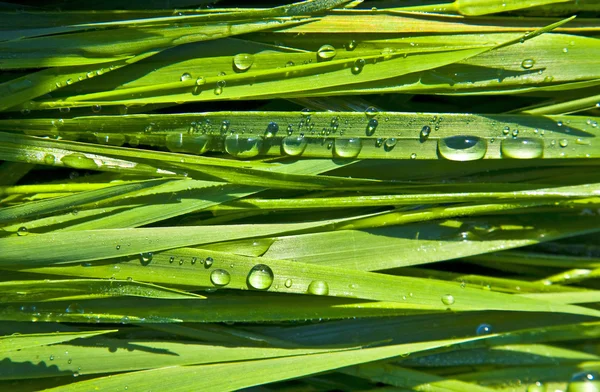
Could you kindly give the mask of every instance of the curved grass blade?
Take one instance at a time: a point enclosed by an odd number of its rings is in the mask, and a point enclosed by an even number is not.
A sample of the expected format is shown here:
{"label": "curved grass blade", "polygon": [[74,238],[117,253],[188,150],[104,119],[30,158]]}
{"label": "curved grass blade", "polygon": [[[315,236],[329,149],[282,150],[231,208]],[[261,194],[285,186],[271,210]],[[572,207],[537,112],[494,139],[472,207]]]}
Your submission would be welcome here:
{"label": "curved grass blade", "polygon": [[41,346],[47,346],[71,341],[77,339],[83,339],[115,332],[118,330],[94,330],[96,331],[76,332],[59,332],[49,333],[27,334],[16,334],[0,337],[0,351],[6,355],[10,356],[14,354],[6,354],[9,352],[20,351],[26,349],[36,348],[36,351]]}

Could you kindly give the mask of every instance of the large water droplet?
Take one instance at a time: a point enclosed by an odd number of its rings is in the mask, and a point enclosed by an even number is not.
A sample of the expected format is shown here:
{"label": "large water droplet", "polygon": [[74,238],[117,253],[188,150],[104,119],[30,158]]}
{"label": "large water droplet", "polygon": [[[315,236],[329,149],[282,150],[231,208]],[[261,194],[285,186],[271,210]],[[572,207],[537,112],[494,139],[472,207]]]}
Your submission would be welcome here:
{"label": "large water droplet", "polygon": [[254,55],[246,53],[241,53],[233,56],[233,70],[239,73],[248,71],[252,66],[254,62]]}
{"label": "large water droplet", "polygon": [[373,135],[373,134],[376,130],[378,126],[378,120],[375,118],[371,118],[368,122],[366,129],[366,133],[368,136]]}
{"label": "large water droplet", "polygon": [[284,153],[290,156],[298,156],[302,154],[306,148],[308,143],[305,137],[301,136],[286,136],[282,141],[282,149]]}
{"label": "large water droplet", "polygon": [[323,45],[318,49],[317,54],[317,55],[319,59],[324,61],[333,59],[336,55],[337,53],[335,48],[331,45]]}
{"label": "large water droplet", "polygon": [[420,134],[420,142],[425,142],[428,138],[431,132],[431,127],[426,125],[421,129]]}
{"label": "large water droplet", "polygon": [[230,273],[225,270],[221,269],[217,269],[213,271],[212,271],[210,275],[210,279],[212,284],[216,286],[225,286],[230,283],[231,278]]}
{"label": "large water droplet", "polygon": [[502,156],[507,158],[524,159],[533,159],[542,157],[544,148],[543,141],[537,138],[528,138],[524,137],[515,139],[509,138],[502,140],[501,148]]}
{"label": "large water droplet", "polygon": [[566,139],[562,139],[558,141],[560,142],[559,143],[560,147],[564,147],[563,148],[568,146],[568,140]]}
{"label": "large water droplet", "polygon": [[61,160],[65,166],[73,168],[93,170],[98,168],[98,166],[93,159],[89,158],[84,155],[80,153],[75,153],[64,156]]}
{"label": "large water droplet", "polygon": [[29,234],[29,233],[28,229],[24,226],[22,226],[18,228],[17,233],[18,236],[25,236]]}
{"label": "large water droplet", "polygon": [[532,59],[526,59],[522,61],[521,66],[521,67],[525,69],[529,69],[533,67],[535,63],[536,62]]}
{"label": "large water droplet", "polygon": [[329,287],[327,283],[325,281],[315,280],[310,283],[307,290],[308,293],[314,295],[328,295],[329,293]]}
{"label": "large water droplet", "polygon": [[253,267],[250,271],[247,278],[247,282],[250,287],[259,290],[265,290],[269,288],[272,284],[274,279],[274,274],[270,267],[264,264],[258,264]]}
{"label": "large water droplet", "polygon": [[263,140],[261,137],[253,136],[249,136],[245,137],[238,134],[234,134],[232,135],[228,135],[225,140],[225,148],[226,152],[233,156],[240,158],[247,158],[254,157],[260,154],[263,144]]}
{"label": "large water droplet", "polygon": [[336,138],[334,144],[334,151],[337,156],[343,158],[353,158],[358,156],[362,148],[362,142],[360,138],[351,138],[347,139],[341,138]]}
{"label": "large water droplet", "polygon": [[395,147],[397,143],[397,139],[395,138],[389,138],[385,140],[384,145],[384,150],[386,151],[390,151]]}
{"label": "large water droplet", "polygon": [[190,73],[185,72],[185,73],[182,74],[180,78],[180,81],[184,81],[191,80],[192,77]]}
{"label": "large water droplet", "polygon": [[265,131],[265,137],[268,138],[275,136],[279,129],[279,125],[275,122],[270,122],[267,126],[266,130]]}
{"label": "large water droplet", "polygon": [[442,304],[449,306],[454,304],[455,302],[455,298],[450,294],[446,294],[441,297]]}
{"label": "large water droplet", "polygon": [[166,146],[170,151],[175,152],[184,152],[197,154],[201,154],[207,151],[209,143],[210,137],[206,135],[185,135],[182,133],[176,133],[174,134],[170,134],[166,136]]}
{"label": "large water droplet", "polygon": [[481,159],[485,156],[487,149],[487,144],[484,139],[474,136],[453,136],[439,139],[438,146],[439,153],[443,158],[454,161],[469,161]]}
{"label": "large water droplet", "polygon": [[56,159],[54,155],[50,154],[46,154],[44,157],[44,163],[47,165],[52,165],[55,163]]}

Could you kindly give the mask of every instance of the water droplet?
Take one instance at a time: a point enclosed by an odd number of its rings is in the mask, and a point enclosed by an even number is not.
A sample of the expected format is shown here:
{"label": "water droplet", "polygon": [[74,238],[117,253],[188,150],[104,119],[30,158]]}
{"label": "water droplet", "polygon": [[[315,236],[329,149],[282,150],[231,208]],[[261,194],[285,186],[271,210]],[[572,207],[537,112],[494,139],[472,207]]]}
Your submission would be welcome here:
{"label": "water droplet", "polygon": [[192,265],[195,265],[197,261],[197,257],[192,257],[191,262]]}
{"label": "water droplet", "polygon": [[186,72],[182,74],[180,78],[180,81],[184,81],[191,80],[192,78],[191,74]]}
{"label": "water droplet", "polygon": [[501,144],[501,148],[502,156],[506,158],[523,159],[533,159],[542,157],[544,148],[543,141],[537,138],[528,138],[523,138],[509,139],[504,139]]}
{"label": "water droplet", "polygon": [[70,364],[72,363],[72,359],[68,359],[67,363],[68,361],[68,364]]}
{"label": "water droplet", "polygon": [[50,154],[46,154],[44,157],[44,163],[47,165],[52,165],[54,164],[56,160],[54,155]]}
{"label": "water droplet", "polygon": [[522,61],[521,66],[521,67],[525,69],[529,69],[533,67],[535,63],[536,62],[532,59],[526,59]]}
{"label": "water droplet", "polygon": [[79,169],[96,170],[98,166],[93,159],[87,157],[83,154],[79,153],[75,153],[63,156],[61,160],[64,165],[68,167]]}
{"label": "water droplet", "polygon": [[210,275],[210,282],[216,286],[225,286],[230,283],[231,278],[230,273],[225,270],[221,269],[217,269],[213,271],[212,271]]}
{"label": "water droplet", "polygon": [[503,128],[502,132],[504,135],[508,135],[510,132],[510,128],[507,126]]}
{"label": "water droplet", "polygon": [[173,257],[172,255],[169,259],[169,263],[173,263],[175,259],[174,255]]}
{"label": "water droplet", "polygon": [[366,130],[367,135],[369,136],[373,134],[376,130],[378,126],[378,120],[375,118],[371,118],[368,122]]}
{"label": "water droplet", "polygon": [[449,306],[454,304],[455,302],[455,298],[450,294],[446,294],[441,297],[442,304]]}
{"label": "water droplet", "polygon": [[319,59],[324,61],[333,59],[336,55],[337,53],[335,48],[331,45],[323,45],[318,49],[317,54],[317,55]]}
{"label": "water droplet", "polygon": [[492,333],[492,327],[490,324],[482,323],[477,327],[476,332],[477,335],[484,335]]}
{"label": "water droplet", "polygon": [[65,81],[67,85],[71,85],[73,82],[74,81],[70,78]]}
{"label": "water droplet", "polygon": [[181,133],[176,133],[174,134],[170,134],[166,136],[166,146],[170,151],[175,152],[184,152],[197,154],[201,154],[207,151],[209,143],[210,137],[206,135],[185,135]]}
{"label": "water droplet", "polygon": [[293,284],[293,283],[292,279],[289,279],[289,278],[284,282],[284,286],[287,288],[291,288]]}
{"label": "water droplet", "polygon": [[63,108],[59,108],[59,111],[62,113],[68,113],[70,112],[70,108],[68,107],[61,107]]}
{"label": "water droplet", "polygon": [[267,126],[266,130],[265,131],[265,137],[269,138],[275,136],[279,129],[279,125],[275,122],[270,122]]}
{"label": "water droplet", "polygon": [[563,122],[561,121],[557,121],[557,123],[556,123],[558,127],[562,127],[563,126]]}
{"label": "water droplet", "polygon": [[315,280],[310,283],[307,290],[308,293],[314,295],[320,295],[324,296],[329,294],[329,287],[327,283],[325,281]]}
{"label": "water droplet", "polygon": [[362,148],[362,142],[360,138],[353,138],[345,139],[337,138],[334,142],[334,152],[338,157],[345,158],[353,158],[358,156]]}
{"label": "water droplet", "polygon": [[357,45],[357,42],[355,40],[351,40],[345,46],[348,51],[352,51],[356,49]]}
{"label": "water droplet", "polygon": [[514,129],[512,132],[512,137],[515,138],[518,136],[519,132],[519,130],[518,129]]}
{"label": "water droplet", "polygon": [[573,375],[567,387],[567,392],[600,392],[600,375],[596,372],[586,371],[582,371],[584,372],[579,372]]}
{"label": "water droplet", "polygon": [[397,143],[397,139],[395,138],[388,138],[384,143],[384,150],[386,151],[390,151],[395,147]]}
{"label": "water droplet", "polygon": [[151,133],[154,129],[154,124],[151,123],[149,124],[144,128],[144,132],[147,133]]}
{"label": "water droplet", "polygon": [[29,233],[28,229],[24,226],[20,227],[19,228],[17,231],[17,235],[20,236],[25,236],[29,234]]}
{"label": "water droplet", "polygon": [[295,63],[294,62],[290,60],[290,61],[287,62],[285,66],[287,67],[291,67],[295,65]]}
{"label": "water droplet", "polygon": [[204,262],[205,268],[210,268],[213,264],[214,261],[212,257],[207,257]]}
{"label": "water droplet", "polygon": [[481,159],[485,156],[487,149],[487,144],[484,139],[474,136],[453,136],[439,139],[438,146],[439,153],[443,158],[454,161],[469,161]]}
{"label": "water droplet", "polygon": [[145,253],[140,253],[140,261],[143,266],[145,266],[149,265],[153,258],[153,253],[151,252],[143,252]]}
{"label": "water droplet", "polygon": [[259,290],[265,290],[269,288],[272,284],[274,279],[274,275],[270,267],[264,264],[258,264],[253,267],[250,271],[247,278],[247,282],[250,287]]}
{"label": "water droplet", "polygon": [[120,250],[121,248],[121,246],[120,245],[116,245],[115,248],[116,250]]}
{"label": "water droplet", "polygon": [[365,60],[363,59],[357,59],[354,63],[351,69],[351,72],[356,75],[361,73],[365,65]]}
{"label": "water droplet", "polygon": [[226,152],[233,156],[240,158],[247,158],[254,157],[260,154],[263,145],[263,141],[262,137],[250,136],[245,137],[238,134],[234,134],[232,135],[228,135],[225,139],[225,148]]}
{"label": "water droplet", "polygon": [[254,62],[254,55],[246,53],[241,53],[233,56],[233,70],[239,73],[248,71],[252,66]]}
{"label": "water droplet", "polygon": [[420,142],[425,142],[428,138],[431,132],[431,127],[426,125],[421,129],[419,137],[420,137]]}
{"label": "water droplet", "polygon": [[410,156],[410,160],[411,159],[413,160],[417,158],[417,154],[416,153],[412,153]]}
{"label": "water droplet", "polygon": [[218,81],[214,90],[214,94],[217,95],[219,95],[223,93],[223,89],[226,85],[226,82],[223,80],[219,80],[221,81]]}
{"label": "water droplet", "polygon": [[91,110],[93,111],[91,112],[97,113],[101,112],[102,108],[102,106],[97,104],[96,105],[92,105]]}
{"label": "water droplet", "polygon": [[562,139],[558,141],[560,142],[559,143],[560,147],[564,147],[563,148],[568,146],[568,140],[566,139]]}
{"label": "water droplet", "polygon": [[302,154],[306,148],[308,143],[304,136],[300,135],[301,136],[288,136],[282,139],[282,148],[284,153],[290,156],[298,156]]}
{"label": "water droplet", "polygon": [[49,358],[50,361],[53,361],[54,360],[54,356],[52,355],[50,355]]}
{"label": "water droplet", "polygon": [[378,116],[379,112],[377,108],[370,106],[372,107],[368,107],[365,111],[365,115],[369,118],[374,118],[377,114]]}

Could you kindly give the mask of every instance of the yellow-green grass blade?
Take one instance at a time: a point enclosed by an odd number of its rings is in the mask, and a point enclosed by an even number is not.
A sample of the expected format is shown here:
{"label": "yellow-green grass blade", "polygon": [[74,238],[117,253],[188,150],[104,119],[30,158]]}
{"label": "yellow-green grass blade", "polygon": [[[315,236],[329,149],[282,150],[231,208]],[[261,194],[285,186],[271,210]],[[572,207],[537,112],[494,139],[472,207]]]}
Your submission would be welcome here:
{"label": "yellow-green grass blade", "polygon": [[159,179],[146,181],[121,184],[117,184],[102,189],[94,190],[78,193],[73,195],[34,202],[8,207],[0,209],[0,223],[4,223],[34,218],[47,214],[76,209],[82,205],[97,202],[101,202],[107,199],[126,195],[135,192],[149,188],[155,188],[170,181]]}
{"label": "yellow-green grass blade", "polygon": [[[544,114],[544,115],[553,114],[567,114],[594,109],[600,107],[598,104],[600,101],[600,95],[594,95],[596,96],[585,97],[568,101],[566,101],[548,104],[532,108],[528,108],[519,112],[535,115]],[[591,121],[597,121],[595,120],[590,120]]]}
{"label": "yellow-green grass blade", "polygon": [[[151,341],[123,339],[94,339],[77,345],[62,344],[10,353],[7,357],[9,361],[0,371],[0,379],[4,380],[78,375],[79,376],[125,372],[171,366],[186,366],[202,364],[212,364],[323,353],[340,351],[335,348],[275,348],[216,345],[208,344],[194,344],[188,341]],[[89,334],[90,337],[101,333]],[[80,337],[87,337],[82,332]],[[25,366],[29,362],[33,366]]]}
{"label": "yellow-green grass blade", "polygon": [[[137,297],[183,299],[188,298],[200,299],[205,297],[191,293],[146,283],[122,280],[69,279],[71,280],[48,280],[34,281],[30,280],[20,281],[10,281],[0,282],[0,297],[3,302],[36,302],[68,300],[81,300],[93,298],[99,298],[121,296],[133,296]],[[67,311],[78,312],[77,306]]]}
{"label": "yellow-green grass blade", "polygon": [[[42,119],[0,120],[0,128],[12,131],[16,130],[40,136],[60,136],[68,139],[92,141],[96,143],[104,138],[119,137],[122,144],[159,146],[173,151],[197,154],[212,151],[224,152],[239,159],[246,159],[261,155],[286,156],[383,159],[468,161],[482,159],[538,159],[599,158],[600,151],[593,142],[597,129],[598,118],[586,116],[483,115],[446,113],[423,114],[369,111],[365,113],[345,112],[243,112],[239,113],[225,112],[172,115],[88,116],[62,120]],[[72,142],[40,140],[18,135],[2,134],[2,141],[42,147],[60,147],[74,151],[117,156],[122,159],[136,159],[133,151],[114,147],[77,144]],[[221,160],[185,157],[186,166],[193,170],[194,164],[215,165],[244,168],[247,164]],[[160,159],[178,166],[182,156],[161,154],[154,152],[140,152],[136,158]],[[252,166],[259,168],[273,166],[256,162]],[[99,140],[96,131],[101,127],[104,131]]]}
{"label": "yellow-green grass blade", "polygon": [[536,299],[555,302],[556,303],[568,304],[587,303],[593,303],[600,302],[600,292],[593,290],[589,290],[582,292],[575,292],[553,293],[534,293],[520,294],[520,296]]}
{"label": "yellow-green grass blade", "polygon": [[[88,272],[94,276],[121,280],[125,275],[136,280],[167,284],[174,284],[201,288],[250,289],[274,292],[342,297],[394,302],[407,309],[442,311],[448,308],[456,311],[493,309],[497,310],[555,312],[595,315],[595,310],[562,305],[548,301],[535,301],[522,297],[487,291],[463,286],[457,283],[400,276],[393,276],[339,268],[279,260],[228,255],[225,259],[219,253],[190,249],[152,254],[152,262],[142,258],[116,264],[95,266],[87,264],[79,268],[71,268],[71,271],[79,269],[84,276]],[[36,272],[53,273],[50,267]],[[58,266],[57,274],[67,270]]]}
{"label": "yellow-green grass blade", "polygon": [[547,253],[543,253],[527,251],[512,250],[498,253],[493,253],[484,255],[474,256],[471,260],[489,263],[511,263],[535,266],[566,268],[600,268],[600,260],[596,257],[586,257]]}
{"label": "yellow-green grass blade", "polygon": [[466,382],[437,376],[433,374],[427,373],[390,364],[385,364],[369,363],[347,368],[341,370],[342,373],[368,379],[373,382],[379,382],[416,391],[455,392],[469,391],[478,392],[492,392],[492,389]]}
{"label": "yellow-green grass blade", "polygon": [[77,339],[83,339],[115,332],[118,330],[94,330],[96,331],[78,332],[60,332],[48,333],[26,334],[16,334],[0,337],[0,351],[5,355],[10,356],[16,353],[6,354],[9,352],[20,351],[26,349],[36,348],[36,350],[43,346],[55,345],[55,344],[68,342]]}
{"label": "yellow-green grass blade", "polygon": [[[573,217],[569,224],[564,219],[558,227],[553,218],[534,214],[520,221],[521,226],[508,226],[506,218],[484,217],[477,219],[454,220],[366,230],[345,230],[321,233],[312,233],[278,237],[264,254],[265,258],[286,259],[316,264],[350,268],[360,270],[375,270],[427,263],[463,257],[479,253],[489,253],[504,249],[521,247],[549,240],[555,236],[574,236],[589,230],[594,231],[594,218],[590,219],[587,227],[583,226],[581,219]],[[567,226],[573,230],[569,235]],[[378,253],[376,259],[371,256]]]}
{"label": "yellow-green grass blade", "polygon": [[519,0],[511,0],[507,1],[503,0],[456,0],[451,3],[436,4],[421,6],[405,7],[397,8],[398,11],[436,12],[457,12],[463,15],[470,16],[478,16],[520,10],[533,7],[551,5],[558,3],[568,2],[570,0],[538,0],[523,2]]}
{"label": "yellow-green grass blade", "polygon": [[[56,391],[67,390],[71,391],[88,390],[95,388],[103,389],[126,386],[135,389],[153,389],[157,387],[157,380],[170,379],[170,390],[175,391],[187,391],[191,388],[197,388],[206,391],[234,390],[246,387],[313,374],[361,363],[393,357],[412,352],[420,352],[459,343],[461,339],[452,340],[417,343],[320,354],[304,355],[293,357],[208,365],[166,367],[153,370],[110,376],[68,385],[63,388],[59,387],[47,390]],[[236,373],[236,377],[231,376]]]}
{"label": "yellow-green grass blade", "polygon": [[189,43],[220,38],[275,28],[280,28],[288,24],[303,23],[302,19],[286,18],[282,19],[267,19],[258,22],[248,21],[215,23],[209,24],[187,25],[176,27],[152,27],[122,28],[94,31],[87,31],[33,38],[15,41],[8,41],[0,42],[0,69],[36,68],[42,66],[48,67],[105,63],[105,62],[130,58],[143,53],[160,51],[171,47]]}
{"label": "yellow-green grass blade", "polygon": [[[27,303],[16,302],[4,304],[0,307],[0,320],[7,321],[35,322],[39,321],[50,322],[107,323],[177,323],[186,322],[201,323],[224,322],[273,322],[300,321],[324,319],[345,319],[355,317],[365,318],[431,313],[432,310],[408,309],[403,304],[394,302],[383,302],[341,298],[270,294],[264,295],[254,293],[242,295],[234,294],[230,295],[213,293],[210,298],[198,300],[193,299],[175,300],[140,298],[118,298],[70,301]],[[66,311],[74,303],[83,313]]]}

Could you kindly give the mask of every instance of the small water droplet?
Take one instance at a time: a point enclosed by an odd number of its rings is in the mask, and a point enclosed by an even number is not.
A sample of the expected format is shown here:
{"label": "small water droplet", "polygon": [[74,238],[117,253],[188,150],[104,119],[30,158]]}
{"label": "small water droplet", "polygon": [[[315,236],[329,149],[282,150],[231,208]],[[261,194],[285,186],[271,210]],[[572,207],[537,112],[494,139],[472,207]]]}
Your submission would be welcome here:
{"label": "small water droplet", "polygon": [[289,279],[289,278],[284,282],[284,286],[287,288],[291,288],[293,284],[293,283],[292,279]]}
{"label": "small water droplet", "polygon": [[484,139],[474,136],[452,136],[438,140],[438,149],[440,156],[446,159],[454,161],[469,161],[481,159],[484,157],[487,151],[487,144]]}
{"label": "small water droplet", "polygon": [[116,245],[115,248],[116,250],[120,250],[121,248],[121,246],[120,245]]}
{"label": "small water droplet", "polygon": [[275,136],[279,129],[279,125],[275,122],[270,122],[267,126],[266,130],[265,131],[265,137],[269,138]]}
{"label": "small water droplet", "polygon": [[417,154],[416,153],[412,153],[410,156],[410,159],[415,160],[417,158]]}
{"label": "small water droplet", "polygon": [[351,68],[351,72],[356,75],[361,73],[365,65],[365,60],[363,59],[357,59]]}
{"label": "small water droplet", "polygon": [[348,51],[352,51],[356,49],[357,45],[357,42],[354,40],[350,40],[345,46]]}
{"label": "small water droplet", "polygon": [[320,47],[317,52],[318,59],[324,61],[333,59],[336,56],[337,52],[335,48],[331,45],[326,44]]}
{"label": "small water droplet", "polygon": [[54,155],[50,154],[46,154],[44,157],[44,163],[47,165],[52,165],[55,163],[56,159]]}
{"label": "small water droplet", "polygon": [[566,139],[560,139],[559,142],[559,146],[563,148],[568,146],[568,140]]}
{"label": "small water droplet", "polygon": [[230,274],[226,270],[220,269],[216,269],[211,272],[210,277],[210,282],[216,286],[221,286],[219,287],[225,286],[230,283],[231,278]]}
{"label": "small water droplet", "polygon": [[529,385],[527,388],[527,392],[547,392],[547,390],[546,385],[539,381]]}
{"label": "small water droplet", "polygon": [[254,63],[254,55],[246,53],[241,53],[233,56],[233,70],[239,73],[248,71]]}
{"label": "small water droplet", "polygon": [[365,115],[369,118],[373,118],[379,114],[379,112],[377,108],[370,106],[372,107],[368,107],[365,111]]}
{"label": "small water droplet", "polygon": [[501,147],[502,156],[506,158],[521,159],[531,159],[542,158],[544,146],[542,140],[535,138],[528,138],[519,138],[513,139],[509,138],[502,140]]}
{"label": "small water droplet", "polygon": [[247,158],[254,157],[260,154],[261,150],[263,146],[263,141],[262,137],[250,136],[245,137],[238,134],[228,135],[225,139],[225,148],[226,152],[235,157],[242,158]]}
{"label": "small water droplet", "polygon": [[65,313],[72,313],[83,314],[84,312],[84,310],[82,306],[77,303],[73,303],[69,305],[68,306],[65,311],[67,312]]}
{"label": "small water droplet", "polygon": [[510,128],[507,126],[503,128],[502,132],[504,135],[508,135],[510,132]]}
{"label": "small water droplet", "polygon": [[284,153],[290,156],[297,156],[302,155],[307,146],[308,143],[305,137],[301,135],[299,136],[288,136],[282,139],[282,149]]}
{"label": "small water droplet", "polygon": [[562,127],[563,126],[563,122],[561,121],[557,121],[557,123],[556,123],[558,127]]}
{"label": "small water droplet", "polygon": [[492,327],[490,324],[482,323],[477,327],[476,332],[477,335],[484,335],[491,334],[492,332]]}
{"label": "small water droplet", "polygon": [[184,81],[191,80],[192,78],[191,74],[187,72],[186,72],[182,74],[180,78],[180,81]]}
{"label": "small water droplet", "polygon": [[54,360],[54,356],[52,355],[50,355],[49,358],[50,361],[53,361]]}
{"label": "small water droplet", "polygon": [[213,264],[214,261],[212,257],[207,257],[204,262],[205,268],[210,268]]}
{"label": "small water droplet", "polygon": [[285,66],[287,67],[291,67],[295,65],[295,63],[294,62],[290,60],[290,61],[287,62]]}
{"label": "small water droplet", "polygon": [[358,156],[362,148],[362,142],[360,138],[351,138],[347,139],[343,138],[337,138],[334,142],[334,152],[338,157],[345,158],[353,158]]}
{"label": "small water droplet", "polygon": [[388,138],[384,143],[384,150],[386,151],[390,151],[395,147],[397,143],[397,139],[395,138]]}
{"label": "small water droplet", "polygon": [[93,111],[91,112],[97,113],[101,112],[102,108],[102,106],[97,104],[96,105],[92,105],[91,110]]}
{"label": "small water droplet", "polygon": [[454,304],[455,302],[455,298],[450,294],[446,294],[441,297],[442,304],[449,306]]}
{"label": "small water droplet", "polygon": [[144,128],[144,132],[147,133],[151,133],[154,129],[154,124],[151,123],[149,124]]}
{"label": "small water droplet", "polygon": [[144,253],[140,253],[140,261],[143,266],[145,266],[149,265],[153,258],[153,253],[151,252],[142,252]]}
{"label": "small water droplet", "polygon": [[73,84],[73,80],[70,78],[66,80],[66,84],[69,85]]}
{"label": "small water droplet", "polygon": [[431,132],[431,127],[427,125],[424,125],[420,132],[420,142],[425,142],[428,138]]}
{"label": "small water droplet", "polygon": [[368,122],[366,129],[366,134],[369,136],[373,135],[373,134],[376,130],[378,126],[378,120],[375,118],[371,118]]}
{"label": "small water droplet", "polygon": [[329,287],[327,283],[325,281],[315,280],[310,283],[307,290],[308,293],[314,295],[319,295],[324,296],[329,294]]}
{"label": "small water droplet", "polygon": [[533,67],[535,63],[536,62],[532,59],[526,59],[522,61],[521,66],[521,67],[525,69],[529,69]]}
{"label": "small water droplet", "polygon": [[269,288],[272,284],[274,279],[274,274],[270,267],[264,264],[258,264],[253,267],[250,271],[247,278],[247,282],[250,287],[259,290],[265,290]]}

